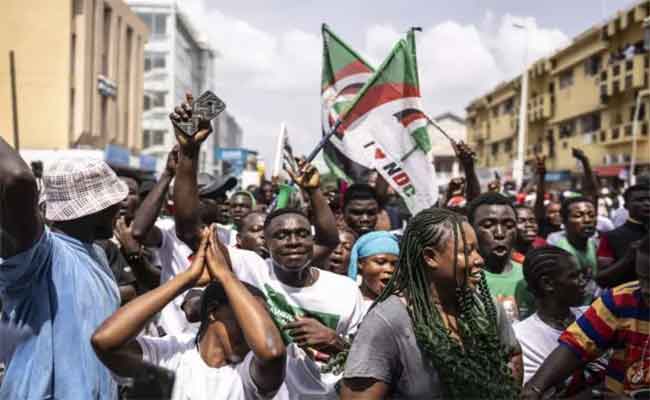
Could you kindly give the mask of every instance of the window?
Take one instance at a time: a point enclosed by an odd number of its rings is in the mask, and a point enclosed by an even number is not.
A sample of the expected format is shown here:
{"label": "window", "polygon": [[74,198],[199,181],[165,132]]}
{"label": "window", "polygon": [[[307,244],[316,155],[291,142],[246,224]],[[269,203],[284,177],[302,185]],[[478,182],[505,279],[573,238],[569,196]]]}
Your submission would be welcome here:
{"label": "window", "polygon": [[569,69],[567,70],[562,72],[559,77],[559,88],[562,89],[567,87],[573,85],[574,82],[573,69]]}
{"label": "window", "polygon": [[510,114],[513,112],[514,108],[514,98],[510,98],[503,102],[503,114]]}
{"label": "window", "polygon": [[601,56],[599,55],[593,55],[586,60],[584,65],[585,73],[588,76],[593,76],[597,75],[601,67]]}
{"label": "window", "polygon": [[162,145],[164,144],[164,140],[165,132],[164,130],[156,130],[152,131],[152,145]]}
{"label": "window", "polygon": [[149,130],[144,130],[143,133],[143,148],[147,148],[151,146],[151,131]]}
{"label": "window", "polygon": [[496,118],[497,116],[498,118],[499,112],[499,107],[497,106],[492,109],[492,117]]}
{"label": "window", "polygon": [[507,139],[504,144],[504,150],[507,154],[508,153],[512,152],[513,142],[513,140],[511,139]]}
{"label": "window", "polygon": [[497,142],[493,143],[492,142],[491,149],[492,156],[496,156],[498,152],[499,148],[499,143]]}
{"label": "window", "polygon": [[147,26],[151,32],[152,36],[162,36],[166,34],[166,30],[167,14],[158,14],[138,13],[138,15]]}
{"label": "window", "polygon": [[583,134],[594,132],[601,128],[601,116],[599,112],[586,115],[580,118],[580,127]]}
{"label": "window", "polygon": [[166,64],[166,58],[164,53],[146,53],[144,60],[144,66],[145,72],[149,71],[156,68],[165,68]]}
{"label": "window", "polygon": [[165,102],[166,92],[148,92],[150,93],[145,93],[144,98],[144,110],[148,110],[155,107],[165,107]]}
{"label": "window", "polygon": [[[638,120],[644,120],[645,118],[645,104],[643,101],[640,105],[639,110]],[[632,106],[634,107],[630,107],[630,116],[629,121],[634,121],[634,117],[636,109],[636,106]]]}
{"label": "window", "polygon": [[572,120],[561,123],[559,127],[559,136],[561,139],[564,138],[572,137],[575,131],[575,120]]}

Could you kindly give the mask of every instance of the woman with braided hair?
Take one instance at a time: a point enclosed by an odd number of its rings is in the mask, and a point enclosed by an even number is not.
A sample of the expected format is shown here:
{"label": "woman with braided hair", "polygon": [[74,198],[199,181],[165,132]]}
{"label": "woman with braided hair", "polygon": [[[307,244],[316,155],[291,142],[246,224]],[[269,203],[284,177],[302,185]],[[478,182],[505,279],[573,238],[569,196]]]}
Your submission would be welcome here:
{"label": "woman with braided hair", "polygon": [[495,304],[487,288],[482,269],[484,262],[478,251],[477,238],[470,224],[460,215],[445,209],[431,208],[421,212],[410,221],[401,240],[398,266],[387,286],[365,318],[351,347],[346,364],[341,394],[343,399],[412,399],[435,398],[470,399],[514,399],[518,394],[520,383],[521,351],[501,306]]}

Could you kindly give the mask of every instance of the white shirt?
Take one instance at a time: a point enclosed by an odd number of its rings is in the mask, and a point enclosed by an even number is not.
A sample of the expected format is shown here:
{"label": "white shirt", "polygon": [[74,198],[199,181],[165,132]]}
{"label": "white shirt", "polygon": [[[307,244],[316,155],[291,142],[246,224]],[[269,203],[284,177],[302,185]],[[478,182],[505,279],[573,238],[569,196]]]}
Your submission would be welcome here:
{"label": "white shirt", "polygon": [[217,368],[209,367],[201,357],[194,342],[195,336],[187,334],[178,336],[167,336],[163,338],[143,337],[136,338],[142,349],[142,356],[144,361],[176,372],[172,400],[205,400],[222,399],[226,400],[273,399],[283,400],[288,398],[286,388],[283,383],[278,392],[265,395],[260,394],[258,389],[250,374],[251,363],[254,356],[252,351],[248,353],[242,362],[237,364],[230,364]]}
{"label": "white shirt", "polygon": [[[292,287],[282,283],[276,276],[270,259],[265,261],[253,252],[229,247],[233,270],[239,278],[264,292],[269,311],[276,324],[281,328],[287,323],[294,320],[298,315],[317,319],[340,335],[345,336],[355,333],[365,311],[363,298],[355,282],[346,277],[319,269],[319,278],[313,285],[301,288]],[[341,376],[320,372],[321,364],[312,360],[305,351],[291,342],[287,348],[287,365],[285,381],[291,399],[321,398],[337,398],[334,386]],[[286,343],[291,341],[286,331],[281,331]]]}
{"label": "white shirt", "polygon": [[[522,349],[524,373],[524,377],[523,382],[526,383],[536,372],[543,362],[558,345],[558,340],[563,331],[558,330],[548,325],[540,319],[537,313],[535,313],[522,321],[513,323],[513,329]],[[578,319],[588,307],[571,308],[571,310]]]}
{"label": "white shirt", "polygon": [[[160,229],[162,236],[161,244],[159,248],[154,248],[157,257],[161,267],[161,285],[169,281],[179,273],[187,269],[191,263],[189,259],[193,252],[184,242],[180,240],[176,234],[174,221],[171,219],[161,219],[156,222],[156,226]],[[186,294],[184,292],[163,308],[160,318],[159,323],[168,335],[176,335],[186,332],[195,333],[198,328],[198,324],[189,324],[184,313],[180,307]]]}

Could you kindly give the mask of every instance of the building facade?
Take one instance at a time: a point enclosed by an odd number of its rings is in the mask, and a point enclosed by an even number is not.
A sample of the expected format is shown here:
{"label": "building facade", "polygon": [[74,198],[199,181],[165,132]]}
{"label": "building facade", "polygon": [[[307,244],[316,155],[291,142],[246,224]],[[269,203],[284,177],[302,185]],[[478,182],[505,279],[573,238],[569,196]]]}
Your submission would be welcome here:
{"label": "building facade", "polygon": [[0,70],[0,133],[9,143],[13,143],[13,126],[10,72],[6,54],[13,49],[15,55],[16,91],[20,150],[26,154],[51,150],[86,149],[106,150],[106,156],[119,153],[122,160],[136,159],[134,167],[139,167],[137,157],[141,148],[141,115],[142,111],[144,50],[149,32],[145,24],[120,0],[80,0],[68,1],[4,0],[0,19],[0,54],[4,54]]}
{"label": "building facade", "polygon": [[[460,170],[457,158],[450,142],[435,128],[429,128],[430,141],[432,145],[430,155],[434,164],[437,178],[437,182],[441,185],[447,184],[451,178],[459,175]],[[452,113],[448,112],[433,118],[440,128],[446,132],[450,137],[456,141],[466,141],[466,131],[465,120]]]}
{"label": "building facade", "polygon": [[[526,172],[530,175],[535,153],[546,156],[550,179],[565,180],[571,175],[580,175],[576,161],[572,156],[572,148],[579,148],[588,155],[597,173],[602,177],[618,176],[628,169],[633,155],[633,137],[636,136],[636,159],[637,171],[646,169],[650,161],[650,145],[648,138],[650,127],[650,99],[647,95],[649,67],[650,35],[646,27],[650,11],[650,1],[644,0],[627,9],[622,10],[602,24],[595,26],[573,39],[571,43],[550,56],[536,61],[527,70],[529,80],[527,98],[527,131],[525,145]],[[513,163],[516,158],[519,106],[521,95],[521,76],[497,86],[490,92],[471,102],[467,108],[468,140],[476,150],[481,168],[500,172],[501,176],[511,177]],[[635,124],[634,118],[637,100],[641,100]]]}
{"label": "building facade", "polygon": [[[142,124],[142,136],[144,152],[156,158],[159,171],[164,167],[167,154],[176,141],[168,116],[173,107],[184,101],[186,92],[192,92],[196,98],[206,90],[215,91],[215,76],[214,65],[217,52],[208,45],[206,35],[202,33],[190,22],[192,18],[182,6],[182,2],[171,0],[127,0],[130,6],[150,28],[151,32],[150,40],[145,49],[144,66],[144,110]],[[229,131],[219,127],[232,125],[227,122],[233,120],[225,111],[213,123],[214,132],[201,148],[199,171],[214,174],[219,173],[219,163],[215,155],[215,150]]]}

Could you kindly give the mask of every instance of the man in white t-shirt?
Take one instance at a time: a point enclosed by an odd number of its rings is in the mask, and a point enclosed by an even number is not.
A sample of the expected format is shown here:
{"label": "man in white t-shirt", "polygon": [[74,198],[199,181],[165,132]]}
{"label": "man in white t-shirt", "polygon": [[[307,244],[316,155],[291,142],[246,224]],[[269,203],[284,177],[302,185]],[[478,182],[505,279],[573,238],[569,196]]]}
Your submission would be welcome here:
{"label": "man in white t-shirt", "polygon": [[[133,236],[139,243],[152,249],[161,269],[160,284],[165,283],[189,266],[189,258],[193,252],[191,248],[178,237],[174,218],[160,218],[159,214],[167,195],[169,187],[176,174],[179,158],[180,146],[175,146],[169,154],[166,166],[159,180],[145,198],[135,214],[131,229]],[[209,180],[207,173],[201,186],[197,185],[197,199],[201,198],[196,209],[200,217],[208,224],[217,221],[217,205],[213,199],[217,198],[236,185],[235,178]],[[181,295],[162,310],[159,322],[160,327],[168,334],[179,334],[185,332],[194,333],[199,326],[189,324],[181,307],[185,295]]]}
{"label": "man in white t-shirt", "polygon": [[[286,351],[281,335],[265,308],[263,297],[256,288],[246,286],[233,274],[219,247],[208,244],[209,230],[205,229],[200,247],[190,267],[159,287],[135,299],[126,307],[120,308],[97,329],[91,340],[96,353],[102,362],[118,376],[140,378],[147,368],[147,363],[173,371],[175,375],[172,400],[226,399],[231,400],[266,399],[288,399],[284,383]],[[201,303],[201,326],[197,335],[168,335],[162,338],[143,336],[137,336],[150,318],[186,289],[207,284]]]}
{"label": "man in white t-shirt", "polygon": [[320,369],[327,361],[345,349],[349,336],[355,332],[362,318],[364,309],[363,298],[355,282],[346,277],[313,267],[311,262],[314,250],[314,241],[309,220],[301,211],[294,209],[280,209],[271,213],[265,221],[264,234],[270,256],[266,261],[253,252],[229,247],[232,268],[239,279],[256,287],[264,293],[269,311],[277,326],[281,328],[283,337],[288,346],[287,375],[285,380],[292,399],[336,397],[334,386],[339,377],[328,373],[321,373]]}
{"label": "man in white t-shirt", "polygon": [[[577,260],[568,252],[555,246],[545,246],[529,251],[523,265],[523,272],[529,290],[534,294],[538,310],[526,319],[513,325],[516,336],[523,350],[524,384],[533,376],[545,360],[558,345],[558,340],[563,331],[581,315],[587,307],[579,307],[584,297],[586,282],[578,266]],[[563,396],[572,396],[588,389],[589,379],[598,375],[598,365],[592,363],[556,389]]]}

